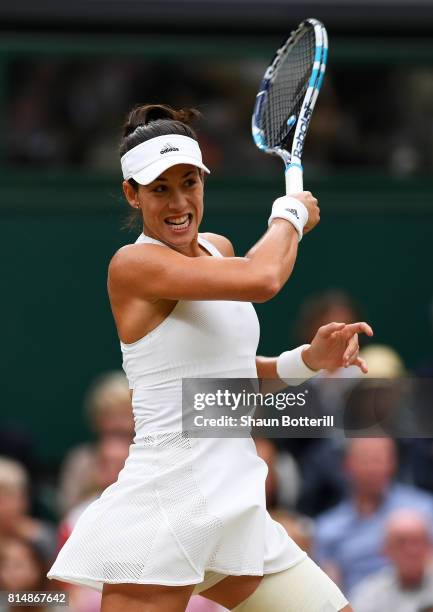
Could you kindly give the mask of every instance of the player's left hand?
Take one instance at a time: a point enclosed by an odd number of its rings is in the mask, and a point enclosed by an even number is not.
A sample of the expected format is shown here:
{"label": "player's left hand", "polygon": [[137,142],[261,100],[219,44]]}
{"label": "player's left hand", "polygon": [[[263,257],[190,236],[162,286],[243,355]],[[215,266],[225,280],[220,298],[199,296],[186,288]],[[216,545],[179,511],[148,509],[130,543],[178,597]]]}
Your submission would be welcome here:
{"label": "player's left hand", "polygon": [[358,366],[363,373],[368,373],[368,367],[366,362],[359,355],[358,333],[364,333],[369,336],[373,336],[373,330],[366,322],[360,322],[349,324],[333,322],[320,327],[313,339],[310,346],[303,351],[302,357],[306,365],[314,370],[325,369],[334,370],[340,367],[347,367],[351,365]]}

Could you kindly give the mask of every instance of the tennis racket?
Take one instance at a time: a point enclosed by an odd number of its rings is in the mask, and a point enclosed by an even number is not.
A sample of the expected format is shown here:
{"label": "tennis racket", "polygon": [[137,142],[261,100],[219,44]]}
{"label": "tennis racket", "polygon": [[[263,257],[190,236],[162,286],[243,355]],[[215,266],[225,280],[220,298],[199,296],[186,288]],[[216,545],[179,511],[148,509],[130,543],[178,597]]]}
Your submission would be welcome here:
{"label": "tennis racket", "polygon": [[252,119],[252,134],[257,147],[267,153],[281,156],[285,165],[286,192],[288,195],[303,191],[303,169],[301,161],[305,139],[313,111],[324,77],[328,53],[328,36],[325,28],[320,21],[311,18],[302,22],[279,49],[264,75],[257,94]]}

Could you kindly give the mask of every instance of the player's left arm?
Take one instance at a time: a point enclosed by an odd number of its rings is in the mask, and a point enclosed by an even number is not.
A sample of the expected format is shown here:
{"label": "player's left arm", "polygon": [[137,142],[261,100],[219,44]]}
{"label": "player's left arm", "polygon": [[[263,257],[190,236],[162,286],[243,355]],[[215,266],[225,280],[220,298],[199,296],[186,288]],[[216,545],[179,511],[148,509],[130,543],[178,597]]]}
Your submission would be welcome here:
{"label": "player's left arm", "polygon": [[357,366],[364,373],[368,373],[367,363],[359,355],[359,348],[358,337],[359,333],[364,333],[369,336],[373,336],[373,330],[366,322],[360,322],[349,324],[334,322],[320,327],[310,344],[284,353],[278,357],[268,357],[256,356],[257,376],[261,379],[278,379],[283,381],[287,379],[306,379],[314,375],[321,369],[334,370],[341,367]]}
{"label": "player's left arm", "polygon": [[[257,378],[260,379],[260,389],[262,393],[275,393],[286,388],[289,383],[282,380],[278,374],[277,367],[278,357],[274,357],[256,356]],[[291,377],[295,385],[299,380],[299,383],[312,377],[318,373],[308,367],[303,358],[303,354],[306,349],[306,346],[302,351],[296,350],[290,351],[292,360]]]}

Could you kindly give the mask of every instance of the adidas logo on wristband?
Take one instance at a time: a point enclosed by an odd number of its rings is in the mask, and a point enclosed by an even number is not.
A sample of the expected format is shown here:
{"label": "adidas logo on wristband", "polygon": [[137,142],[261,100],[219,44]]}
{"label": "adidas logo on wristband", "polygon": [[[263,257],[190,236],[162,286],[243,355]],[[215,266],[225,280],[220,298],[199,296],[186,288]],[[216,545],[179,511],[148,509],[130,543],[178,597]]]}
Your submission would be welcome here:
{"label": "adidas logo on wristband", "polygon": [[297,210],[292,208],[286,208],[285,210],[289,211],[288,212],[292,214],[299,220],[299,218]]}
{"label": "adidas logo on wristband", "polygon": [[302,202],[291,196],[286,195],[276,199],[273,204],[271,214],[268,221],[268,227],[275,218],[280,218],[284,219],[293,225],[297,232],[299,242],[302,238],[303,234],[303,229],[308,220],[308,211]]}

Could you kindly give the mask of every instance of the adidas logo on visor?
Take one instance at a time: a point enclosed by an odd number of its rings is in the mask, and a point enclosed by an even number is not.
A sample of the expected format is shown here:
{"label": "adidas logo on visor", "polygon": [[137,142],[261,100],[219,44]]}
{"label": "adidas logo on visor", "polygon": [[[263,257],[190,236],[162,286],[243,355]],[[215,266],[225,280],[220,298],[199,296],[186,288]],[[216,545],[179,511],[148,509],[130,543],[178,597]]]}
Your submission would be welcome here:
{"label": "adidas logo on visor", "polygon": [[160,154],[164,154],[170,152],[179,151],[179,149],[171,144],[170,143],[166,143],[163,147],[160,152]]}

